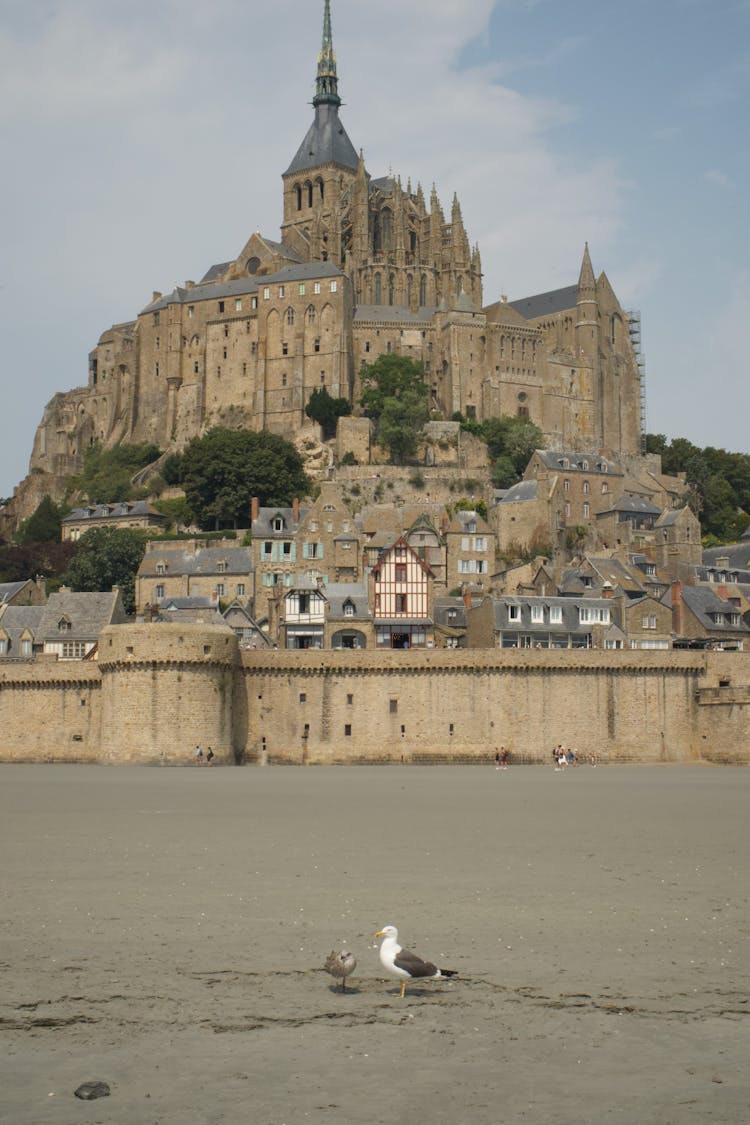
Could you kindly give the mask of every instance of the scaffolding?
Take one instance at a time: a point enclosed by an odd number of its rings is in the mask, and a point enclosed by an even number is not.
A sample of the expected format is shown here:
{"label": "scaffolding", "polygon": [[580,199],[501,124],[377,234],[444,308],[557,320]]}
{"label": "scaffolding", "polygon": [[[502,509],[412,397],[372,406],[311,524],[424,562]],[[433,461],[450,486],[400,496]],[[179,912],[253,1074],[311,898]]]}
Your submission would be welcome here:
{"label": "scaffolding", "polygon": [[647,430],[646,407],[646,383],[645,356],[642,351],[641,328],[641,315],[639,310],[628,310],[627,314],[629,335],[633,349],[639,374],[640,398],[641,446],[642,453],[646,454],[646,436]]}

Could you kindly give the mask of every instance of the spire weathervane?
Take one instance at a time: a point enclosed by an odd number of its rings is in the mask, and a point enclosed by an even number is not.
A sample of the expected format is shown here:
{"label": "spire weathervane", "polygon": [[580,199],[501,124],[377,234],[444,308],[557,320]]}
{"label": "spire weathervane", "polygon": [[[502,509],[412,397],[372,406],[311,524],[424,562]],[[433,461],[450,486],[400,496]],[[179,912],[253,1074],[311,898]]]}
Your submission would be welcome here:
{"label": "spire weathervane", "polygon": [[322,46],[318,58],[318,65],[316,85],[316,94],[313,100],[313,105],[331,104],[337,107],[341,105],[341,100],[338,94],[338,84],[335,53],[333,48],[331,24],[330,0],[325,0],[323,34]]}

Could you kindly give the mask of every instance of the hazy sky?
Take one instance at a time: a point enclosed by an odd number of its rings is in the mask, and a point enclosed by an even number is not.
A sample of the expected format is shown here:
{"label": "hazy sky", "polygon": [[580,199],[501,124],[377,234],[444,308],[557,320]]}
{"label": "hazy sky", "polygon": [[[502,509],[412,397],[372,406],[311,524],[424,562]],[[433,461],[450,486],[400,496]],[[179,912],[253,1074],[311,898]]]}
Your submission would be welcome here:
{"label": "hazy sky", "polygon": [[[586,239],[596,273],[605,270],[623,305],[642,311],[649,430],[748,452],[750,271],[749,218],[741,210],[750,178],[748,93],[750,85],[750,0],[378,0],[331,0],[343,123],[373,176],[391,171],[429,191],[434,181],[446,212],[457,191],[469,237],[482,250],[486,303],[506,293],[511,300],[576,282]],[[9,495],[28,468],[34,430],[51,395],[87,382],[87,354],[109,324],[132,319],[150,301],[153,289],[166,291],[237,255],[253,229],[278,239],[282,208],[281,177],[312,120],[312,100],[324,0],[0,0],[0,306],[3,337],[0,496]]]}

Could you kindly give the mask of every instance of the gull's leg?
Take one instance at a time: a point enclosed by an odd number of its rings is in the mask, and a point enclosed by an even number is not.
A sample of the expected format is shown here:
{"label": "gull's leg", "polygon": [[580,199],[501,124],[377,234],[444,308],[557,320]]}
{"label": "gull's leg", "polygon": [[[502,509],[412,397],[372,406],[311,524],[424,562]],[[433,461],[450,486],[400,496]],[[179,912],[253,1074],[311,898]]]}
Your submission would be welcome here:
{"label": "gull's leg", "polygon": [[404,998],[405,994],[406,986],[406,979],[402,980],[400,998]]}

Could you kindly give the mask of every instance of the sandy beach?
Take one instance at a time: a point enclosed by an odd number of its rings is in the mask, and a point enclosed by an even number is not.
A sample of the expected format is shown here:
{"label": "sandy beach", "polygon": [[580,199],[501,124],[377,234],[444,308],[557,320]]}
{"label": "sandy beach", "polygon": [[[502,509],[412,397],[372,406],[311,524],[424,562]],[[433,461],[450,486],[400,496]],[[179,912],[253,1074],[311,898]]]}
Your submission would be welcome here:
{"label": "sandy beach", "polygon": [[[747,1122],[750,1111],[750,816],[750,770],[718,767],[515,767],[487,767],[159,768],[0,765],[0,832],[3,860],[0,929],[0,1121],[14,1125],[236,1125],[423,1125],[602,1125],[697,1125]],[[404,946],[460,972],[456,980],[410,984],[405,999],[381,971],[372,934],[388,922],[398,925]],[[359,961],[346,995],[321,968],[329,950],[347,944]],[[89,1079],[108,1082],[111,1096],[88,1102],[74,1098],[74,1089]]]}

